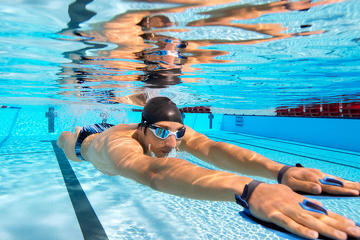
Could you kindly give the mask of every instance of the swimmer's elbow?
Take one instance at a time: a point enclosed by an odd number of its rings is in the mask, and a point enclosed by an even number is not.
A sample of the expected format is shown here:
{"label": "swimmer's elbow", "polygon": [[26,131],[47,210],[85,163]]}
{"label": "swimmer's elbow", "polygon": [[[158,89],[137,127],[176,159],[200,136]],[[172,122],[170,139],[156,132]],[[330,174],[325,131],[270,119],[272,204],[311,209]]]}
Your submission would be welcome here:
{"label": "swimmer's elbow", "polygon": [[164,188],[166,181],[171,174],[171,167],[164,159],[158,158],[154,158],[142,155],[134,152],[126,154],[122,151],[122,157],[113,162],[115,162],[115,166],[120,175],[131,179],[143,185],[145,185],[155,190],[160,191]]}
{"label": "swimmer's elbow", "polygon": [[149,178],[149,187],[154,190],[157,191],[164,192],[168,192],[167,190],[169,183],[164,175],[160,173],[154,173],[152,172]]}
{"label": "swimmer's elbow", "polygon": [[149,185],[152,189],[158,191],[162,191],[166,182],[166,180],[167,172],[165,168],[161,167],[155,167],[157,168],[152,168],[148,169],[147,177]]}
{"label": "swimmer's elbow", "polygon": [[150,174],[149,172],[148,182],[148,186],[152,189],[158,191],[159,191],[159,185],[157,184],[158,182],[158,174],[151,172]]}

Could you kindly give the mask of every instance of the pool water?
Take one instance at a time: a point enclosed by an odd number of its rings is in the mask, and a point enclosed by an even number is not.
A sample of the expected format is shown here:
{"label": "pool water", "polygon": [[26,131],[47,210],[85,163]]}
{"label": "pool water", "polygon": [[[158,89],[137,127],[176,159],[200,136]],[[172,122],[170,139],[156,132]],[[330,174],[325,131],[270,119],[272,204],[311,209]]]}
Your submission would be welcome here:
{"label": "pool water", "polygon": [[[19,239],[264,239],[299,239],[293,235],[255,222],[244,214],[241,207],[233,203],[192,200],[161,193],[120,176],[112,177],[103,175],[88,162],[69,162],[54,142],[63,130],[71,131],[76,127],[103,121],[110,123],[132,123],[140,121],[141,96],[152,95],[168,96],[182,108],[199,109],[210,109],[211,113],[185,113],[185,124],[217,141],[225,141],[257,152],[271,159],[286,164],[302,163],[305,167],[318,168],[327,173],[360,182],[360,149],[357,140],[360,118],[345,119],[342,111],[347,104],[358,106],[360,97],[359,38],[360,5],[357,0],[280,1],[264,0],[227,1],[168,0],[160,2],[147,1],[89,0],[36,1],[18,0],[1,2],[0,17],[3,26],[0,36],[0,116],[3,121],[0,130],[0,239],[8,240]],[[277,123],[276,109],[304,109],[308,106],[317,106],[322,110],[331,104],[338,104],[340,113],[330,118],[327,124],[319,124],[319,118],[281,116],[288,124]],[[326,208],[360,222],[359,197],[308,196],[321,201]],[[160,25],[140,27],[137,23],[158,15],[167,16]],[[179,153],[179,157],[206,168],[216,168],[185,153]],[[247,128],[251,123],[242,116],[254,117],[262,116],[264,120],[253,129]],[[311,134],[295,138],[300,131]],[[236,117],[236,122],[229,124],[228,118]],[[273,128],[278,130],[277,134],[270,133]],[[335,139],[331,144],[323,139]]]}
{"label": "pool water", "polygon": [[[226,1],[168,0],[158,4],[151,1],[96,1],[34,1],[19,0],[2,2],[0,17],[4,26],[0,35],[1,53],[1,104],[46,104],[86,104],[117,105],[124,109],[128,104],[122,104],[128,96],[142,93],[149,88],[157,88],[162,95],[169,96],[181,106],[208,105],[218,112],[248,114],[274,114],[275,107],[330,103],[359,102],[359,29],[360,7],[357,0],[303,1],[282,2],[267,0]],[[141,28],[138,24],[141,19],[156,15],[166,16],[170,22],[166,27]],[[162,57],[155,51],[167,51]],[[166,80],[155,80],[167,74]],[[161,74],[158,69],[168,71]]]}
{"label": "pool water", "polygon": [[[113,177],[104,175],[98,171],[88,162],[69,162],[57,148],[54,141],[63,127],[68,128],[73,124],[79,124],[77,119],[67,122],[62,121],[65,114],[59,111],[55,123],[55,133],[48,133],[45,107],[24,108],[18,109],[2,109],[2,118],[15,119],[15,123],[9,122],[1,132],[0,149],[1,179],[0,196],[1,200],[0,209],[2,217],[0,221],[0,239],[151,239],[298,239],[296,236],[261,225],[244,216],[240,205],[228,202],[215,202],[186,199],[155,191],[128,179],[119,176]],[[208,127],[208,120],[200,114],[186,114],[185,123],[193,127],[199,124],[204,126],[201,131],[216,141],[224,141],[253,150],[270,158],[286,164],[301,162],[304,166],[322,169],[329,173],[360,182],[360,153],[301,143],[220,130],[219,124],[213,126],[213,130]],[[309,196],[321,201],[326,208],[360,222],[359,199],[354,197]],[[179,157],[184,158],[197,165],[212,169],[217,169],[185,153],[179,153]],[[141,115],[131,114],[125,115],[121,113],[122,118],[121,123],[132,122]],[[100,118],[95,111],[89,110],[88,121],[95,121]],[[257,177],[259,179],[270,183],[271,181]],[[221,115],[216,115],[214,119],[221,118]],[[42,129],[32,128],[36,126]]]}

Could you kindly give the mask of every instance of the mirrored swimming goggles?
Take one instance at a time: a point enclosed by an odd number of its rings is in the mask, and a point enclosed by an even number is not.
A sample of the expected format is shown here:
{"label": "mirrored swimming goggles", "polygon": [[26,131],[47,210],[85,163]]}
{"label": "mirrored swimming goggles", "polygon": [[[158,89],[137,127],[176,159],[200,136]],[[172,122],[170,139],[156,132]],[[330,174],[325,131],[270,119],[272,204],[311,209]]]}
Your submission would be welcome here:
{"label": "mirrored swimming goggles", "polygon": [[173,132],[167,129],[165,129],[159,126],[153,124],[148,126],[149,130],[157,137],[160,139],[165,139],[171,135],[173,135],[177,138],[175,139],[180,139],[184,136],[186,129],[184,126],[183,128],[176,130],[178,131]]}

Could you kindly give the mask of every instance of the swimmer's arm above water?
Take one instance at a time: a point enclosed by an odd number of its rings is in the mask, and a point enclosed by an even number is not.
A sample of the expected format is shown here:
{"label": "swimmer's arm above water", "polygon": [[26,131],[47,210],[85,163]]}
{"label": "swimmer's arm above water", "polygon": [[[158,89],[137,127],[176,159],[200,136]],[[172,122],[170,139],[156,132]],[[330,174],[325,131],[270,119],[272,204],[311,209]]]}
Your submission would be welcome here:
{"label": "swimmer's arm above water", "polygon": [[[188,127],[180,147],[184,150],[203,160],[208,162],[222,169],[241,173],[253,176],[260,176],[272,179],[277,179],[280,171],[285,165],[273,161],[257,153],[234,145],[223,142],[216,142],[199,133]],[[296,191],[300,191],[315,194],[319,194],[322,192],[326,192],[331,194],[346,195],[359,195],[360,189],[360,183],[348,181],[328,174],[323,173],[319,170],[315,169],[295,167],[291,167],[282,175],[281,182]],[[343,186],[336,186],[321,183],[319,179],[323,179],[327,176],[343,182]]]}

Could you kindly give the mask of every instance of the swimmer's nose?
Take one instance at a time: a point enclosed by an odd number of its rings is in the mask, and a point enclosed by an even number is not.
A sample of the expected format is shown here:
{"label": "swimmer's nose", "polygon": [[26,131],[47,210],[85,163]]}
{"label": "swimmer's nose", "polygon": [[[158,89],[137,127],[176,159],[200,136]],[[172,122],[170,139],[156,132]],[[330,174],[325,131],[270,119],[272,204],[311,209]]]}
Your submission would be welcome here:
{"label": "swimmer's nose", "polygon": [[177,147],[176,146],[176,139],[174,135],[169,135],[171,136],[167,137],[165,141],[166,141],[165,144],[166,142],[166,146],[173,148]]}

